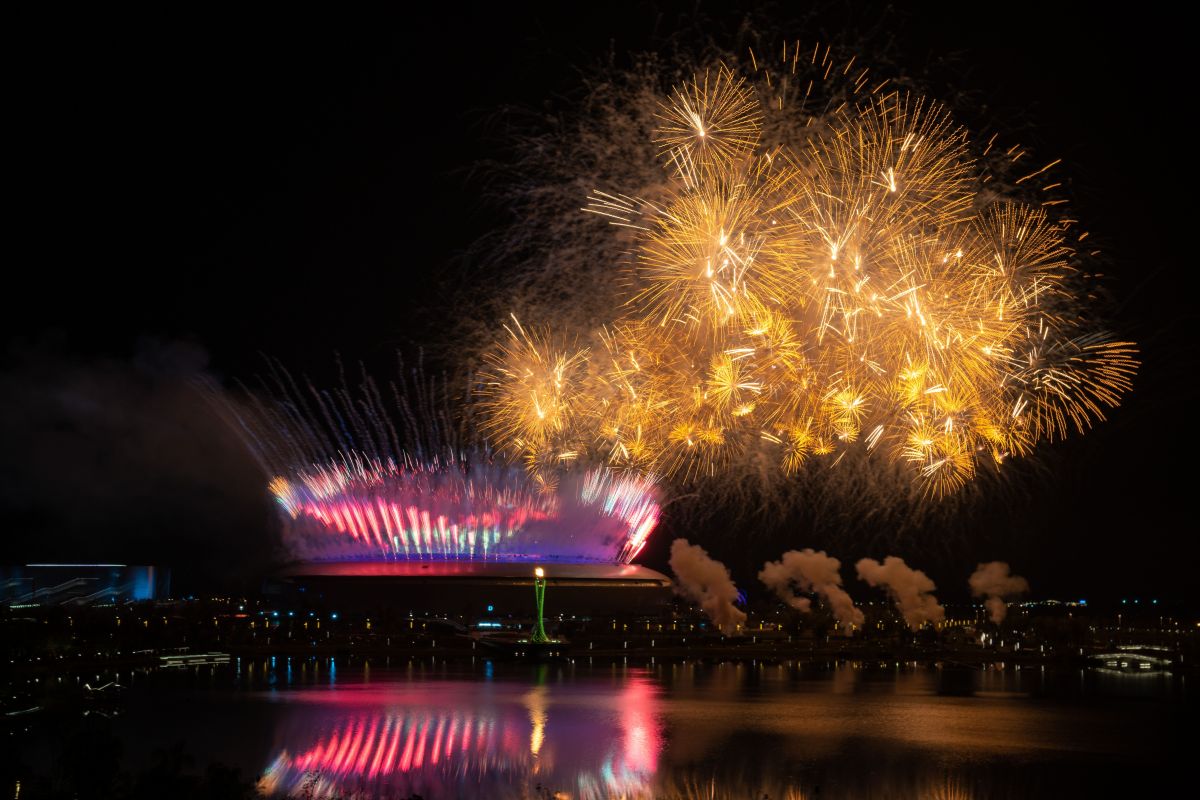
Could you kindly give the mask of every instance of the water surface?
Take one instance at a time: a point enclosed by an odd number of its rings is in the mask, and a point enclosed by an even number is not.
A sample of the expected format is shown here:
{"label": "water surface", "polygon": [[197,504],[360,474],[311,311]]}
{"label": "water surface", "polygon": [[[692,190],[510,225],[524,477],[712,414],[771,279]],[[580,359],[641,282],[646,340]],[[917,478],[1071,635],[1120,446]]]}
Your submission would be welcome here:
{"label": "water surface", "polygon": [[1165,674],[1118,675],[1087,671],[942,668],[908,665],[804,664],[523,664],[278,658],[196,673],[140,675],[133,679],[118,726],[133,764],[167,741],[182,741],[201,765],[210,760],[240,767],[267,795],[454,798],[607,797],[757,798],[1042,797],[1110,796],[1121,787],[1144,793],[1182,771],[1189,699],[1185,680]]}

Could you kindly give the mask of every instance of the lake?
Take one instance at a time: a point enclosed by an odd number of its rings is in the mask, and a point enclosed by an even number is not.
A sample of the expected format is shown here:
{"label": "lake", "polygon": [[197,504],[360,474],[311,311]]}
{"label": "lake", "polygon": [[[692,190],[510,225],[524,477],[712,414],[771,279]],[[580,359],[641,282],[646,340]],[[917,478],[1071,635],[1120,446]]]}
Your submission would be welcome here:
{"label": "lake", "polygon": [[145,768],[162,748],[179,742],[200,768],[211,761],[237,767],[268,796],[423,798],[954,798],[1110,796],[1127,790],[1145,798],[1188,769],[1192,702],[1185,678],[1162,673],[1121,674],[1098,671],[836,663],[523,663],[281,658],[233,661],[229,666],[127,673],[115,723],[127,768]]}

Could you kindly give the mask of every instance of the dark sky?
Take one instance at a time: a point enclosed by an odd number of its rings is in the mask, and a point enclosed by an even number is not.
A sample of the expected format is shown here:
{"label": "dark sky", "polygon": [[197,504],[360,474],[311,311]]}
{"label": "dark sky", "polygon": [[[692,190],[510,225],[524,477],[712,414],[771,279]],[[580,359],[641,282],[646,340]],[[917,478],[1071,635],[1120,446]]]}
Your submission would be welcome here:
{"label": "dark sky", "polygon": [[[31,559],[103,558],[171,562],[188,574],[250,575],[269,553],[269,508],[252,464],[188,388],[187,379],[201,370],[227,381],[260,372],[264,352],[302,371],[328,370],[333,350],[378,364],[422,343],[443,313],[440,291],[465,247],[504,220],[504,210],[481,203],[470,167],[501,150],[484,121],[506,106],[535,108],[578,87],[578,72],[604,55],[654,48],[664,34],[696,23],[690,6],[596,4],[522,11],[516,3],[435,4],[420,15],[430,21],[196,15],[36,19],[16,33],[5,125],[12,185],[0,372],[1,563]],[[1134,396],[1093,434],[1055,449],[1052,475],[1012,512],[1014,550],[961,548],[963,560],[1010,558],[1043,594],[1186,598],[1197,555],[1188,464],[1197,391],[1189,209],[1195,179],[1193,130],[1180,121],[1190,102],[1188,48],[1180,22],[1141,11],[1110,14],[1090,4],[924,4],[903,13],[864,3],[832,3],[815,10],[782,4],[809,22],[782,26],[781,37],[825,40],[887,20],[895,62],[939,93],[966,92],[965,115],[1013,129],[1046,161],[1062,157],[1077,213],[1112,259],[1108,289],[1118,301],[1114,326],[1143,345],[1144,366]],[[698,4],[714,31],[735,29],[741,14],[716,4]],[[962,519],[945,533],[965,541],[989,520]]]}

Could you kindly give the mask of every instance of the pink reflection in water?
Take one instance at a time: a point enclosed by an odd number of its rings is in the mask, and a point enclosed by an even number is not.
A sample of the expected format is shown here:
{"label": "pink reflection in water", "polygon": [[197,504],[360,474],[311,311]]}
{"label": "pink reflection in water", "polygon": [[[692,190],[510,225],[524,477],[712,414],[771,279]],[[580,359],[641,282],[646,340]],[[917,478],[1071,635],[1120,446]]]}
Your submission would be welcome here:
{"label": "pink reflection in water", "polygon": [[634,771],[652,774],[657,771],[657,757],[662,745],[655,717],[655,687],[645,678],[630,680],[619,698],[620,722],[622,726],[625,764]]}
{"label": "pink reflection in water", "polygon": [[537,783],[585,800],[622,796],[648,796],[662,746],[656,686],[643,676],[632,676],[617,695],[614,716],[597,719],[596,702],[612,702],[606,686],[593,691],[586,686],[491,684],[456,682],[423,682],[419,691],[409,684],[302,692],[285,697],[291,711],[279,725],[277,755],[261,777],[259,788],[266,795],[297,794],[319,798],[360,791],[374,797],[405,797],[414,791],[430,796],[524,796]]}

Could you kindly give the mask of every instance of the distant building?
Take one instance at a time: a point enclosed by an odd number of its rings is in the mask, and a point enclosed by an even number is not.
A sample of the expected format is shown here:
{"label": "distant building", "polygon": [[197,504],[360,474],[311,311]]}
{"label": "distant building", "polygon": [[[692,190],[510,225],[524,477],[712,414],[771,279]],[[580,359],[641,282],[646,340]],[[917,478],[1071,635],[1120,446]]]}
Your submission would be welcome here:
{"label": "distant building", "polygon": [[161,599],[170,593],[170,570],[154,566],[107,563],[72,564],[68,563],[32,563],[19,566],[0,567],[0,601],[11,607],[63,605],[86,605]]}

